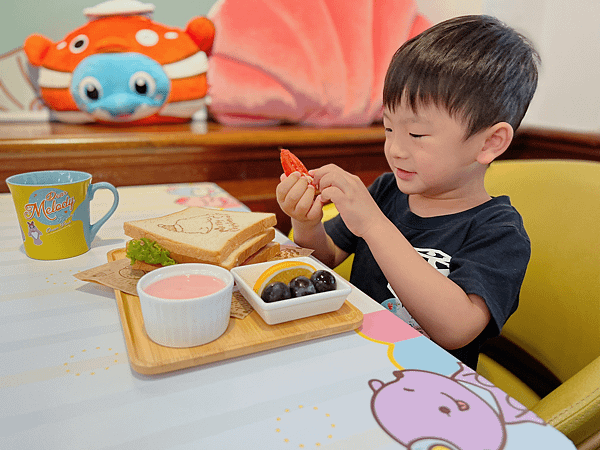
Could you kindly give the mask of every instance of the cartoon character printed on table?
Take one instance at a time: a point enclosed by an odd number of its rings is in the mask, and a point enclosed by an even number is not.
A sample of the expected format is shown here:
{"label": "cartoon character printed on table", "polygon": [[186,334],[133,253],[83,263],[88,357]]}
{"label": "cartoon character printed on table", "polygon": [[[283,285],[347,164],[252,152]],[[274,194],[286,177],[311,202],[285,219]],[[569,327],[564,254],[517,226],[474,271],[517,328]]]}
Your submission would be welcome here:
{"label": "cartoon character printed on table", "polygon": [[[425,331],[416,321],[410,314],[397,297],[393,297],[388,299],[380,304],[413,328],[418,331],[423,335],[429,338],[429,335]],[[395,296],[395,294],[388,282],[388,288]]]}
{"label": "cartoon character printed on table", "polygon": [[209,185],[198,186],[170,187],[166,190],[168,194],[179,196],[174,202],[179,205],[226,209],[231,208],[238,208],[243,207],[241,203],[222,191],[208,184]]}
{"label": "cartoon character printed on table", "polygon": [[28,236],[32,238],[35,245],[42,245],[43,243],[40,237],[42,233],[36,226],[33,221],[29,222],[30,221],[27,221],[28,229]]}
{"label": "cartoon character printed on table", "polygon": [[24,50],[31,65],[39,68],[38,83],[41,97],[57,119],[64,122],[82,123],[89,122],[142,124],[189,121],[198,110],[204,110],[208,88],[206,74],[215,31],[212,22],[204,17],[193,18],[184,30],[159,24],[149,18],[155,6],[136,1],[110,0],[83,11],[90,20],[87,24],[74,30],[56,43],[39,34],[30,35],[25,41]]}
{"label": "cartoon character printed on table", "polygon": [[459,363],[460,369],[450,377],[431,372],[419,370],[405,370],[392,372],[397,379],[387,383],[372,378],[368,383],[373,392],[371,402],[372,413],[379,425],[395,440],[411,450],[435,449],[440,450],[501,450],[505,448],[507,439],[506,425],[526,422],[530,422],[545,426],[545,422],[525,407],[464,365]]}

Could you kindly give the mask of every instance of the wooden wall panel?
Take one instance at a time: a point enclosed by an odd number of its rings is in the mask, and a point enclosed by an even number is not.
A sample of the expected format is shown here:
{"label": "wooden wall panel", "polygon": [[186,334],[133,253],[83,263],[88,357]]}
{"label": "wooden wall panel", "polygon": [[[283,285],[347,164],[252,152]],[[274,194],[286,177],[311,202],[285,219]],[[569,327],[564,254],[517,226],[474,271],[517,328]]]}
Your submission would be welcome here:
{"label": "wooden wall panel", "polygon": [[[275,190],[281,170],[279,159],[279,148],[289,148],[311,169],[331,162],[359,176],[367,185],[388,168],[383,152],[384,134],[382,125],[360,128],[314,128],[291,126],[269,127],[226,127],[211,123],[206,127],[192,124],[137,127],[114,127],[99,125],[73,125],[56,123],[44,124],[21,123],[17,124],[0,124],[0,192],[9,192],[4,180],[10,175],[35,170],[68,169],[91,172],[94,181],[106,181],[118,186],[208,181],[216,182],[254,210],[276,212],[280,229],[286,233],[289,229],[289,219],[280,210],[275,199]],[[519,131],[503,159],[558,158],[600,160],[600,134],[567,132],[533,129],[524,129]]]}

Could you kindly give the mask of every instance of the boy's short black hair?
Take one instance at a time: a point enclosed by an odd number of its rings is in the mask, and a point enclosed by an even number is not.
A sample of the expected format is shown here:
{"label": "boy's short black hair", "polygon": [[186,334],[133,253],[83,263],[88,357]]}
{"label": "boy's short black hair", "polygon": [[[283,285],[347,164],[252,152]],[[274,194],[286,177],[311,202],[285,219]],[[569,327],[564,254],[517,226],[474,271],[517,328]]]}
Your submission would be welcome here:
{"label": "boy's short black hair", "polygon": [[537,87],[539,56],[530,42],[523,36],[494,17],[473,15],[457,17],[440,23],[426,30],[400,47],[393,57],[386,75],[383,94],[383,105],[393,111],[403,99],[416,113],[419,106],[432,104],[446,109],[450,115],[464,122],[466,126],[465,139],[499,122],[508,122],[515,131],[520,124]]}

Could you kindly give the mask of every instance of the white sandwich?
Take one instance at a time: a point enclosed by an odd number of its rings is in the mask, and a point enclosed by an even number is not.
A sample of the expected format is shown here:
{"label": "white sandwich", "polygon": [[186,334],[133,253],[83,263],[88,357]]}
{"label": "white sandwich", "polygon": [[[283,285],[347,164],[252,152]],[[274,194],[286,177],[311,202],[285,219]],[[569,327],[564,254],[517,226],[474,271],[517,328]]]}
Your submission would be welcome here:
{"label": "white sandwich", "polygon": [[227,211],[196,207],[190,207],[181,211],[161,217],[124,222],[124,233],[134,239],[127,244],[127,256],[131,259],[134,266],[145,270],[176,263],[199,262],[213,264],[229,269],[240,265],[250,258],[255,262],[275,255],[279,246],[272,244],[275,234],[276,216],[270,213]]}

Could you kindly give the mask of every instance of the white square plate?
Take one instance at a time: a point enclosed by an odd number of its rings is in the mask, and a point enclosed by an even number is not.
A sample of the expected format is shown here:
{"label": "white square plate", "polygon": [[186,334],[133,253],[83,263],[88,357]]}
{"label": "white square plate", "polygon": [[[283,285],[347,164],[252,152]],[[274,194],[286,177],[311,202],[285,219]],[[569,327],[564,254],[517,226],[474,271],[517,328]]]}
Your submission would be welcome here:
{"label": "white square plate", "polygon": [[[305,257],[299,257],[237,267],[230,270],[240,291],[267,324],[271,325],[307,317],[339,310],[353,288],[339,275],[313,258]],[[317,270],[327,270],[335,276],[337,283],[336,290],[293,298],[270,303],[265,302],[254,292],[253,288],[260,275],[270,267],[285,261],[298,261],[312,265]]]}

